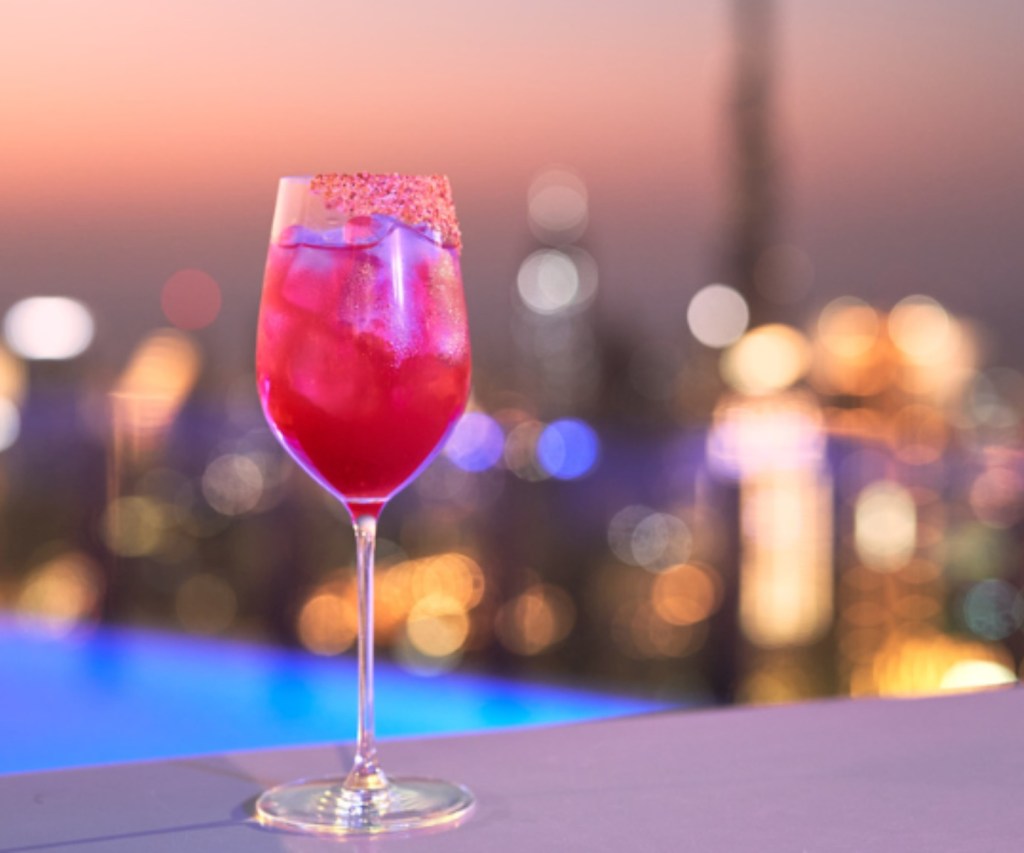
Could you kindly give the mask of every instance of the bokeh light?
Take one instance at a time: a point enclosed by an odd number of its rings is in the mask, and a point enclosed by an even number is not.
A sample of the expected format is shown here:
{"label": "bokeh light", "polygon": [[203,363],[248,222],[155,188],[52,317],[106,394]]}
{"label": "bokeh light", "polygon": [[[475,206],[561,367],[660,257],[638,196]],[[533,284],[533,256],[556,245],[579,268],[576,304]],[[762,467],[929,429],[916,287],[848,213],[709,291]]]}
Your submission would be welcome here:
{"label": "bokeh light", "polygon": [[891,311],[888,320],[889,333],[893,341],[910,361],[927,364],[950,343],[951,320],[947,312],[936,300],[926,296],[914,295],[901,300]]}
{"label": "bokeh light", "polygon": [[794,328],[781,324],[771,324],[758,327],[748,332],[723,354],[720,369],[723,379],[734,389],[745,394],[758,395],[772,393],[786,389],[803,377],[809,368],[811,355],[809,343],[803,334]]}
{"label": "bokeh light", "polygon": [[354,584],[344,584],[333,583],[324,586],[309,597],[301,607],[297,622],[297,632],[299,640],[306,649],[316,654],[328,656],[341,653],[353,645],[357,637],[358,625],[358,612]]}
{"label": "bokeh light", "polygon": [[964,596],[962,607],[964,623],[971,632],[983,639],[994,641],[1005,639],[1019,629],[1024,622],[1024,597],[1020,590],[1005,581],[997,579],[988,579],[972,586]]}
{"label": "bokeh light", "polygon": [[518,654],[530,656],[542,653],[567,636],[575,621],[575,607],[570,596],[562,588],[549,584],[537,583],[502,606],[498,612],[495,627],[498,638],[506,648]]}
{"label": "bokeh light", "polygon": [[710,617],[720,604],[722,593],[722,583],[719,575],[708,568],[691,564],[679,564],[665,569],[656,577],[651,589],[651,603],[658,617],[673,625],[686,626],[695,624]]}
{"label": "bokeh light", "polygon": [[862,300],[852,297],[840,297],[829,303],[820,313],[818,321],[818,330],[821,342],[830,352],[844,360],[851,361],[864,356],[878,340],[881,328],[878,312]]}
{"label": "bokeh light", "polygon": [[954,663],[943,675],[940,682],[940,690],[951,692],[969,692],[1012,685],[1018,681],[1012,668],[1002,663],[982,660],[967,660]]}
{"label": "bokeh light", "polygon": [[22,299],[11,306],[4,317],[3,328],[6,341],[11,350],[24,358],[32,360],[65,360],[77,357],[88,349],[94,338],[95,326],[91,311],[80,301],[65,297],[39,296]]}
{"label": "bokeh light", "polygon": [[857,498],[854,514],[855,531],[854,535],[857,552],[864,564],[873,569],[884,572],[899,569],[907,563],[915,550],[917,539],[917,511],[913,498],[906,488],[893,481],[883,480],[867,486]]}
{"label": "bokeh light", "polygon": [[476,472],[486,470],[496,465],[502,457],[505,438],[500,424],[492,417],[482,412],[472,411],[464,414],[458,422],[444,448],[444,454],[458,467],[465,471]]}
{"label": "bokeh light", "polygon": [[527,481],[539,481],[549,478],[549,474],[540,463],[537,457],[537,445],[545,427],[535,420],[527,420],[520,423],[511,430],[506,439],[504,453],[504,460],[507,467],[516,476]]}
{"label": "bokeh light", "polygon": [[419,653],[431,658],[446,658],[462,650],[469,635],[470,622],[465,605],[454,597],[443,593],[432,593],[419,599],[410,610],[406,624],[406,635],[409,642]]}
{"label": "bokeh light", "polygon": [[22,584],[15,598],[14,606],[19,613],[31,617],[49,633],[60,636],[66,635],[79,626],[95,620],[104,588],[100,566],[80,551],[68,550],[59,553],[32,569]]}
{"label": "bokeh light", "polygon": [[948,690],[976,690],[1007,683],[1015,678],[1009,653],[1002,647],[942,634],[933,630],[923,629],[910,634],[894,633],[885,641],[869,668],[863,670],[859,683],[854,684],[852,691],[855,695],[910,696],[933,695]]}
{"label": "bokeh light", "polygon": [[205,328],[215,321],[221,309],[222,303],[221,290],[216,280],[210,274],[198,269],[182,269],[170,276],[164,284],[161,294],[161,306],[166,319],[175,327],[190,331]]}
{"label": "bokeh light", "polygon": [[24,362],[13,354],[5,347],[0,346],[0,397],[19,405],[23,401],[27,387],[27,373]]}
{"label": "bokeh light", "polygon": [[1012,468],[997,466],[985,470],[973,482],[968,493],[968,502],[976,517],[985,524],[993,527],[1010,528],[1024,516],[1024,480],[1018,472]]}
{"label": "bokeh light", "polygon": [[123,557],[139,557],[151,554],[162,545],[169,522],[169,514],[162,503],[150,497],[134,495],[117,498],[108,505],[102,518],[102,531],[104,540],[111,552]]}
{"label": "bokeh light", "polygon": [[825,449],[825,432],[821,413],[812,399],[796,392],[781,395],[757,398],[724,399],[715,409],[712,426],[707,435],[707,458],[713,471],[725,477],[738,478],[769,470],[806,469],[816,467],[823,458]]}
{"label": "bokeh light", "polygon": [[688,526],[676,516],[656,511],[643,505],[630,505],[617,512],[610,520],[607,531],[609,545],[617,557],[628,564],[642,567],[652,571],[660,571],[671,565],[684,562],[689,559],[693,546],[693,536]]}
{"label": "bokeh light", "polygon": [[111,393],[114,406],[115,428],[125,430],[137,438],[160,434],[170,425],[197,381],[202,363],[201,354],[194,341],[184,334],[175,330],[161,329],[147,335],[134,351]]}
{"label": "bokeh light", "polygon": [[566,480],[577,479],[589,473],[595,466],[598,460],[600,442],[594,429],[583,421],[574,419],[563,419],[548,424],[538,438],[536,449],[537,460],[547,473],[558,479]]}
{"label": "bokeh light", "polygon": [[589,304],[597,290],[597,266],[592,257],[581,249],[574,248],[570,250],[541,249],[532,253],[525,259],[520,267],[517,278],[518,293],[526,307],[537,314],[546,315],[557,314],[571,309],[576,310]]}
{"label": "bokeh light", "polygon": [[528,192],[528,213],[531,230],[537,238],[550,243],[567,243],[575,241],[584,233],[588,220],[588,195],[586,185],[578,175],[564,168],[550,168],[537,175],[531,182]]}
{"label": "bokeh light", "polygon": [[202,476],[202,492],[210,506],[223,515],[232,516],[242,515],[256,508],[262,498],[264,486],[263,474],[259,466],[247,456],[242,454],[225,454],[214,459],[207,467]]}
{"label": "bokeh light", "polygon": [[10,448],[17,440],[21,431],[21,416],[18,408],[12,401],[0,396],[0,452]]}
{"label": "bokeh light", "polygon": [[690,331],[699,342],[711,348],[723,348],[736,342],[746,330],[750,319],[749,309],[743,296],[735,289],[722,284],[711,284],[698,291],[690,301],[687,311],[687,321]]}

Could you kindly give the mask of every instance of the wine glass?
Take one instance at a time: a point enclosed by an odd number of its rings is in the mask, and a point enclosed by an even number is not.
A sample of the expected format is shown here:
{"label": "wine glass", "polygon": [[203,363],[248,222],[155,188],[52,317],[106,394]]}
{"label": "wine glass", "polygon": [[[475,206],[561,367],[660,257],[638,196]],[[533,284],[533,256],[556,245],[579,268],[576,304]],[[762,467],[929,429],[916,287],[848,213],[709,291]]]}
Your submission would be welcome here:
{"label": "wine glass", "polygon": [[266,417],[279,441],[305,471],[346,506],[354,524],[357,557],[359,710],[355,759],[346,778],[291,782],[263,793],[256,805],[257,818],[265,824],[305,831],[349,835],[379,834],[457,822],[472,810],[473,796],[463,787],[435,779],[390,777],[379,768],[374,737],[373,664],[373,561],[377,518],[387,501],[417,475],[437,453],[465,407],[469,390],[470,356],[459,260],[460,237],[448,180],[442,176],[357,174],[282,178],[279,186],[260,308],[256,362],[259,393]]}

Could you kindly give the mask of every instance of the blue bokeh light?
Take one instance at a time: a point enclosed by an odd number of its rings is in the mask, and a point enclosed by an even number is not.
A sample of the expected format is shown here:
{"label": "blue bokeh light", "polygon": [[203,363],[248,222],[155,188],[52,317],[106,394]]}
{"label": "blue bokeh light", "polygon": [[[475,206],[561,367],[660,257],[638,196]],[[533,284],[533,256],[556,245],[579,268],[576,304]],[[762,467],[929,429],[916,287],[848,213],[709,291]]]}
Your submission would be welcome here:
{"label": "blue bokeh light", "polygon": [[600,443],[596,432],[587,424],[582,421],[573,419],[564,419],[550,423],[543,431],[538,441],[536,451],[538,460],[545,471],[555,478],[566,480],[579,478],[590,472],[597,464],[600,447]]}
{"label": "blue bokeh light", "polygon": [[502,456],[504,444],[504,435],[501,427],[495,419],[482,412],[468,412],[462,416],[445,446],[444,453],[454,464],[465,471],[476,472],[487,470],[495,465]]}

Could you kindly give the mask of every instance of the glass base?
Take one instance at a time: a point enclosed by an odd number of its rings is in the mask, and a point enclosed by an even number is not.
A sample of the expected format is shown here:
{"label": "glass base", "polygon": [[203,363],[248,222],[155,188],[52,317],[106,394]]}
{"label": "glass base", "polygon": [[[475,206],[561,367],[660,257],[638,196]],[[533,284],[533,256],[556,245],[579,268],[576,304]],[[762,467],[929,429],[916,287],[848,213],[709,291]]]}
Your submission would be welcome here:
{"label": "glass base", "polygon": [[264,793],[256,803],[256,818],[264,825],[301,832],[336,835],[374,835],[388,833],[404,833],[432,827],[455,826],[469,815],[474,805],[473,795],[463,787],[439,780],[411,777],[389,778],[387,786],[382,790],[370,792],[355,792],[344,789],[342,779],[303,780],[276,787]]}

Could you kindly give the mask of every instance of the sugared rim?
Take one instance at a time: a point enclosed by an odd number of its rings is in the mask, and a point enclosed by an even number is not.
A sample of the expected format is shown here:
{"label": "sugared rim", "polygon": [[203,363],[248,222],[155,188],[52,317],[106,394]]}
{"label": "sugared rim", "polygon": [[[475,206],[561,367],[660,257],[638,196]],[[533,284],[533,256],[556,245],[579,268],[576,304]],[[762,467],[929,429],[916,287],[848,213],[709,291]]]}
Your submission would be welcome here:
{"label": "sugared rim", "polygon": [[315,175],[310,180],[310,190],[322,197],[327,208],[340,211],[348,217],[365,216],[376,214],[390,216],[412,226],[427,225],[439,234],[444,244],[456,248],[461,248],[461,238],[448,178],[443,175],[404,175],[396,173],[378,174],[360,172],[352,174],[327,173]]}

